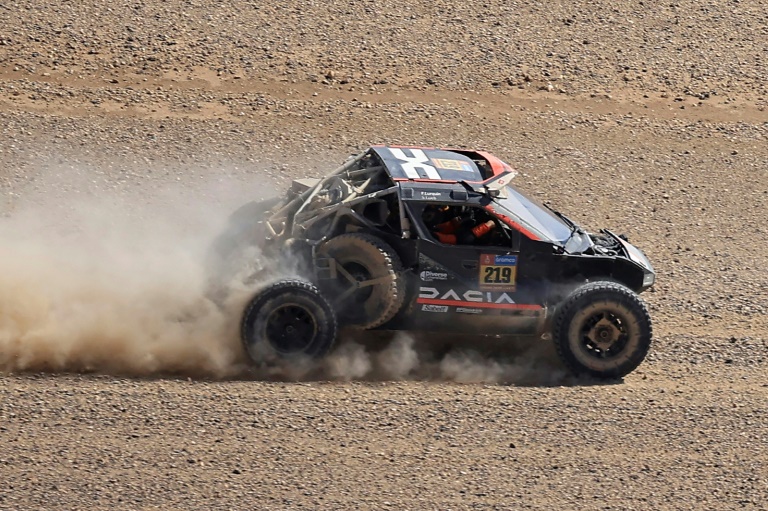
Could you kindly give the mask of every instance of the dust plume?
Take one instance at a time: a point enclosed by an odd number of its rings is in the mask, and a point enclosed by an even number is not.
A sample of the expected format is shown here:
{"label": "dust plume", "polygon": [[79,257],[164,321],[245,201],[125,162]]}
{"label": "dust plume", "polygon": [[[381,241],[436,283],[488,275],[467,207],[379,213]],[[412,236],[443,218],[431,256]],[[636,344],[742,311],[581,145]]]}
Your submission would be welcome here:
{"label": "dust plume", "polygon": [[472,338],[453,338],[451,349],[446,350],[432,339],[438,335],[398,333],[393,333],[382,349],[361,342],[353,335],[343,334],[335,350],[324,359],[316,361],[311,360],[291,361],[253,370],[252,377],[257,379],[298,381],[317,380],[356,381],[451,381],[461,383],[486,383],[528,385],[555,385],[568,383],[574,380],[560,364],[550,343],[540,342],[501,346],[499,351],[490,351],[486,348],[475,345]]}
{"label": "dust plume", "polygon": [[0,220],[0,337],[0,371],[90,371],[137,375],[168,372],[223,377],[240,372],[244,362],[232,316],[205,298],[205,279],[202,263],[207,245],[220,225],[211,218],[227,217],[225,212],[186,187],[170,187],[149,197],[121,189],[107,193],[90,188],[69,171],[65,179],[43,182]]}

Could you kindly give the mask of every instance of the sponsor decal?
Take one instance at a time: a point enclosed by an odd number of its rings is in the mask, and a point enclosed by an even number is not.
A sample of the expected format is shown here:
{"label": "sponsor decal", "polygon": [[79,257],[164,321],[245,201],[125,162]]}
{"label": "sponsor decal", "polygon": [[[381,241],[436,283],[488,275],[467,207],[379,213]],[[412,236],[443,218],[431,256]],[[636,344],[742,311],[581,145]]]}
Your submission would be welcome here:
{"label": "sponsor decal", "polygon": [[444,281],[448,280],[448,274],[440,272],[435,272],[428,270],[424,270],[419,274],[422,281],[428,282],[435,281]]}
{"label": "sponsor decal", "polygon": [[420,287],[419,295],[416,302],[422,304],[444,305],[488,309],[511,309],[540,310],[543,306],[536,304],[518,304],[505,292],[497,292],[473,290],[469,290],[461,292],[451,289],[445,291],[441,291],[433,287]]}
{"label": "sponsor decal", "polygon": [[479,286],[481,290],[489,290],[514,291],[516,286],[517,255],[507,255],[481,254],[480,259]]}
{"label": "sponsor decal", "polygon": [[433,299],[451,301],[458,301],[482,303],[484,302],[491,303],[500,303],[515,304],[514,300],[506,293],[500,293],[484,292],[477,290],[468,290],[460,293],[452,289],[442,292],[432,287],[421,287],[420,290],[419,298]]}
{"label": "sponsor decal", "polygon": [[480,314],[484,311],[480,308],[473,308],[461,307],[457,307],[456,310],[457,313],[474,314]]}
{"label": "sponsor decal", "polygon": [[431,158],[431,162],[432,162],[434,166],[440,169],[460,171],[469,172],[473,172],[474,170],[471,165],[466,162],[458,160],[450,159],[445,159]]}
{"label": "sponsor decal", "polygon": [[449,307],[446,305],[423,304],[421,310],[425,312],[446,313]]}
{"label": "sponsor decal", "polygon": [[517,266],[517,255],[496,255],[494,259],[496,265],[500,265]]}

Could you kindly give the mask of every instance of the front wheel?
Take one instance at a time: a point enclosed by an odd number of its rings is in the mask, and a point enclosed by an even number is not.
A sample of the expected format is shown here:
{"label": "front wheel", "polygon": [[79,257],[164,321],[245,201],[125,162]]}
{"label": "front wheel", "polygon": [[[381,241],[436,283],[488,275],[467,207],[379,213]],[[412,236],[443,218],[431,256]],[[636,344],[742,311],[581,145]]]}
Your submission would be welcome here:
{"label": "front wheel", "polygon": [[645,304],[634,292],[620,284],[606,281],[584,284],[572,292],[560,306],[554,322],[553,337],[558,354],[567,367],[577,375],[588,375],[602,379],[612,379],[624,377],[635,369],[644,359],[650,349],[652,334],[651,320]]}
{"label": "front wheel", "polygon": [[324,356],[335,343],[337,328],[336,317],[331,307],[315,286],[308,282],[296,279],[285,279],[274,283],[259,292],[247,305],[241,322],[241,338],[247,353],[254,362],[268,362],[277,358],[307,357],[311,358]]}

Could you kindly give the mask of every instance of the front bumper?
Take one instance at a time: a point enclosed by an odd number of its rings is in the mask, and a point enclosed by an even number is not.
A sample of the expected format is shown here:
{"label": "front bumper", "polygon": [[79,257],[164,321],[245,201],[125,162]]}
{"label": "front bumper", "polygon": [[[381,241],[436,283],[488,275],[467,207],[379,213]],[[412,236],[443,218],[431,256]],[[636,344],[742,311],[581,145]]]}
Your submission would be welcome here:
{"label": "front bumper", "polygon": [[656,277],[656,274],[650,261],[643,251],[611,231],[606,230],[604,231],[614,238],[621,245],[625,252],[626,257],[642,268],[643,272],[642,291],[646,290],[654,285]]}

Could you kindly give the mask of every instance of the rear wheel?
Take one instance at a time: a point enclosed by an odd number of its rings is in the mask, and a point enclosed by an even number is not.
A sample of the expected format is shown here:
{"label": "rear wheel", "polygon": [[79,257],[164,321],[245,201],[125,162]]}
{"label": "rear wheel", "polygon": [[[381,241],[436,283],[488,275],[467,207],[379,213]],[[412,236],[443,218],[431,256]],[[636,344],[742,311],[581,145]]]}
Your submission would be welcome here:
{"label": "rear wheel", "polygon": [[375,236],[361,233],[339,235],[323,244],[318,251],[318,256],[334,259],[336,278],[321,282],[339,315],[340,321],[346,326],[368,329],[382,325],[394,317],[402,306],[405,299],[405,280],[402,275],[403,269],[401,260],[393,248]]}
{"label": "rear wheel", "polygon": [[633,371],[644,359],[651,345],[652,331],[651,320],[645,304],[634,292],[618,283],[603,281],[584,284],[570,294],[561,305],[554,321],[553,336],[558,354],[567,367],[576,374],[608,379],[622,377]]}
{"label": "rear wheel", "polygon": [[248,304],[243,315],[241,327],[241,339],[250,358],[256,362],[264,362],[274,358],[309,357],[321,357],[331,349],[335,340],[337,328],[335,315],[330,305],[315,286],[306,281],[291,279],[276,282],[259,292]]}

